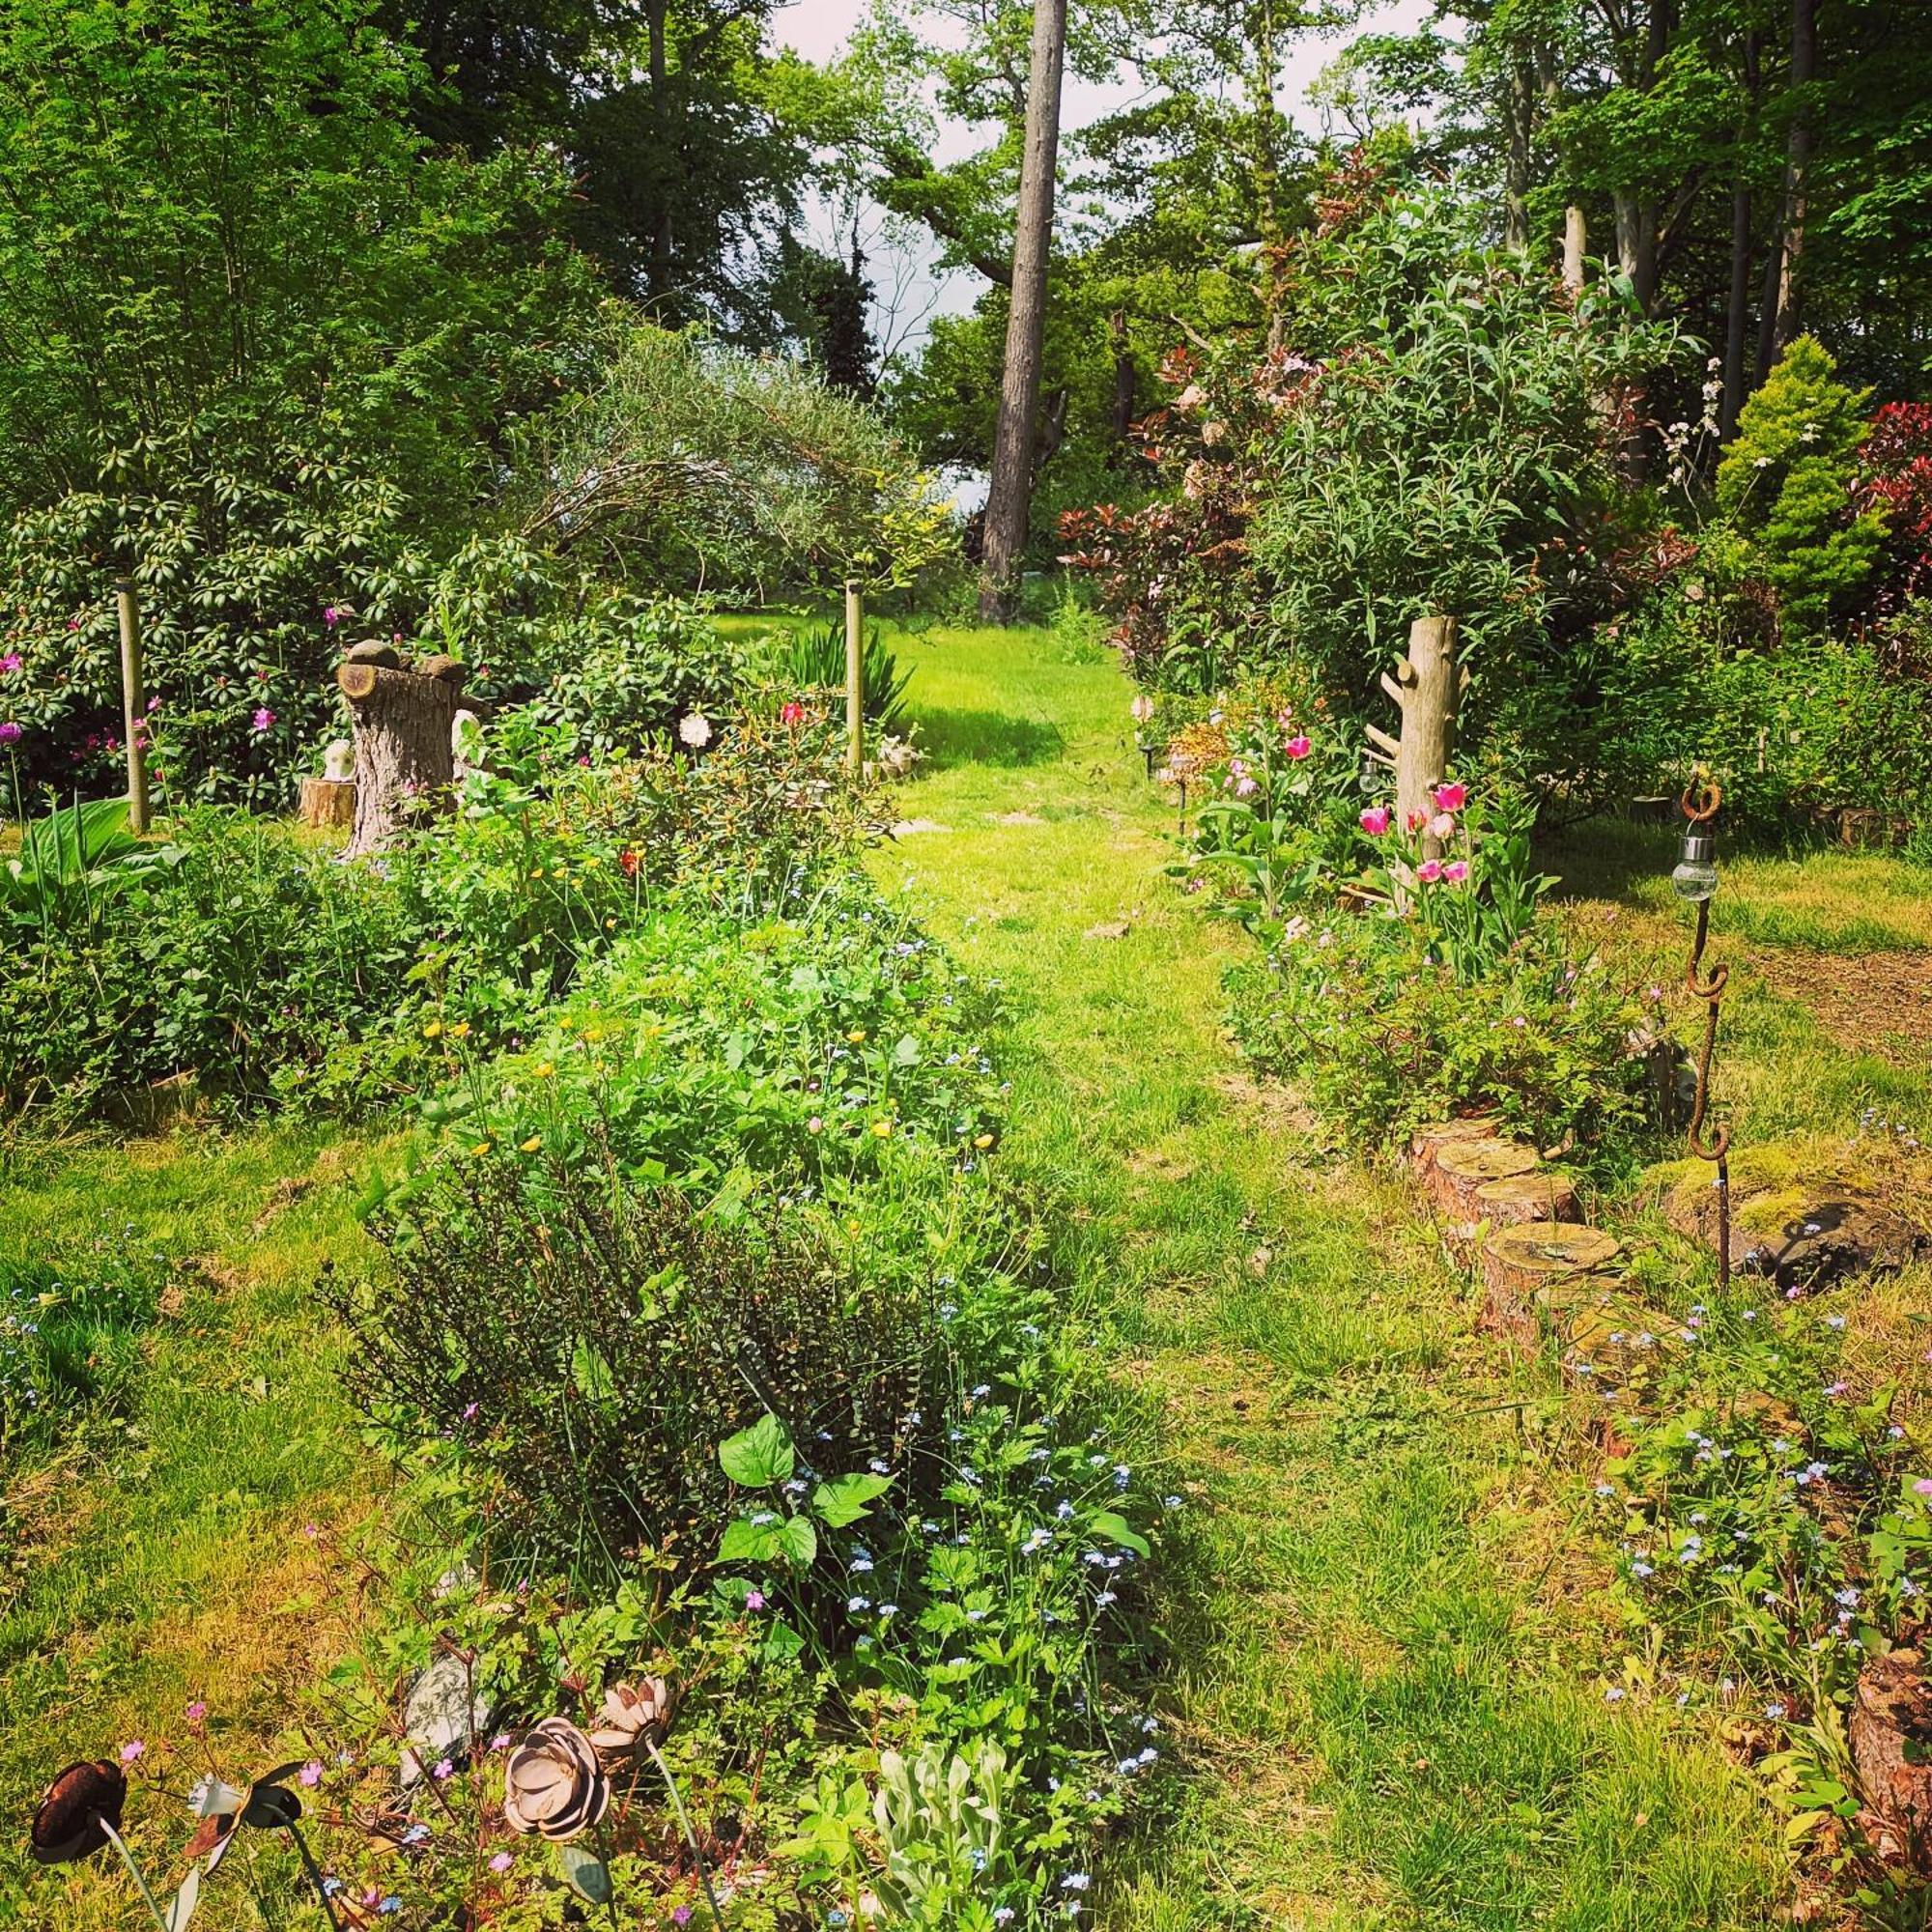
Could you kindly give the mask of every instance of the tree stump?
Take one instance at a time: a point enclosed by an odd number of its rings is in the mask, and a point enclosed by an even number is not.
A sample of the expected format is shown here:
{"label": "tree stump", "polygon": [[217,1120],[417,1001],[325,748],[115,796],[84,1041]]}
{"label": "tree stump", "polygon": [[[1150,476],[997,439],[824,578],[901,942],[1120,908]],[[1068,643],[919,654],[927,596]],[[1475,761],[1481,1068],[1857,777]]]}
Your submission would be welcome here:
{"label": "tree stump", "polygon": [[1496,1139],[1455,1141],[1440,1148],[1435,1157],[1428,1191],[1440,1211],[1451,1221],[1469,1224],[1481,1218],[1476,1199],[1478,1190],[1490,1182],[1532,1174],[1540,1162],[1534,1151]]}
{"label": "tree stump", "polygon": [[301,781],[299,800],[299,818],[304,825],[314,829],[325,829],[353,826],[357,790],[355,779],[337,780],[325,777],[307,777]]}
{"label": "tree stump", "polygon": [[1529,1346],[1539,1333],[1539,1310],[1550,1301],[1553,1290],[1580,1288],[1621,1254],[1621,1244],[1602,1230],[1577,1225],[1536,1221],[1496,1229],[1483,1250],[1481,1264],[1487,1288],[1485,1325]]}
{"label": "tree stump", "polygon": [[354,718],[355,745],[355,802],[347,856],[362,857],[392,842],[402,828],[406,800],[424,794],[446,791],[453,780],[452,726],[461,693],[462,668],[448,660],[431,661],[436,669],[402,669],[390,645],[355,646],[337,669],[337,682]]}
{"label": "tree stump", "polygon": [[1545,1170],[1502,1178],[1480,1185],[1474,1194],[1477,1218],[1498,1227],[1539,1222],[1576,1223],[1580,1217],[1578,1199],[1572,1181],[1564,1175]]}
{"label": "tree stump", "polygon": [[1408,1151],[1409,1164],[1425,1190],[1430,1186],[1435,1161],[1440,1150],[1451,1144],[1496,1139],[1496,1122],[1488,1118],[1473,1118],[1423,1124],[1411,1134]]}
{"label": "tree stump", "polygon": [[1927,1681],[1922,1656],[1911,1649],[1896,1649],[1867,1665],[1858,1680],[1847,1728],[1862,1806],[1859,1819],[1885,1860],[1907,1865],[1921,1876],[1932,1870],[1932,1684]]}
{"label": "tree stump", "polygon": [[[1458,700],[1465,679],[1456,662],[1457,620],[1450,615],[1421,616],[1411,624],[1406,654],[1399,662],[1395,673],[1380,676],[1381,689],[1396,702],[1402,719],[1399,738],[1372,726],[1367,733],[1374,744],[1395,760],[1397,783],[1396,809],[1399,825],[1406,827],[1419,813],[1425,821],[1435,812],[1431,789],[1443,780],[1454,744]],[[1424,836],[1423,856],[1439,857],[1441,841]]]}

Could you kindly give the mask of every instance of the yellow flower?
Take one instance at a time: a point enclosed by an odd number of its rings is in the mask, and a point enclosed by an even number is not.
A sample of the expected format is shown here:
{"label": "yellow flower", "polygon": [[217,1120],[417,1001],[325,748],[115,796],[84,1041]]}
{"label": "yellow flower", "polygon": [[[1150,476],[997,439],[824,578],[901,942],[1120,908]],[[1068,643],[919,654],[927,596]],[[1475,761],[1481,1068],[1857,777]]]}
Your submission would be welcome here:
{"label": "yellow flower", "polygon": [[530,877],[533,879],[541,879],[544,874],[544,867],[538,867],[531,870]]}
{"label": "yellow flower", "polygon": [[440,1036],[443,1030],[441,1022],[432,1020],[423,1029],[425,1037],[434,1038]]}
{"label": "yellow flower", "polygon": [[493,1143],[487,1139],[474,1145],[471,1150],[472,1153],[479,1156],[489,1153],[492,1150]]}
{"label": "yellow flower", "polygon": [[469,1034],[471,1029],[469,1023],[459,1022],[447,1029],[452,1038],[460,1038],[467,1037]]}
{"label": "yellow flower", "polygon": [[535,1077],[542,1078],[554,1077],[555,1070],[554,1063],[548,1060],[539,1064],[533,1070]]}
{"label": "yellow flower", "polygon": [[854,1236],[858,1235],[861,1231],[862,1224],[857,1218],[848,1220],[846,1227],[848,1233]]}
{"label": "yellow flower", "polygon": [[856,1045],[864,1042],[868,1037],[865,1029],[855,1029],[847,1034],[848,1042]]}
{"label": "yellow flower", "polygon": [[607,930],[614,930],[618,923],[614,916],[606,919],[605,925]]}
{"label": "yellow flower", "polygon": [[993,1144],[994,1136],[990,1133],[981,1133],[975,1138],[974,1145],[977,1149],[982,1150],[990,1148]]}
{"label": "yellow flower", "polygon": [[564,879],[568,876],[566,866],[558,866],[552,868],[552,878]]}
{"label": "yellow flower", "polygon": [[542,1136],[534,1133],[520,1144],[521,1151],[527,1153],[537,1151],[542,1146]]}
{"label": "yellow flower", "polygon": [[883,1139],[889,1137],[893,1131],[892,1122],[883,1120],[873,1122],[871,1131],[875,1136]]}

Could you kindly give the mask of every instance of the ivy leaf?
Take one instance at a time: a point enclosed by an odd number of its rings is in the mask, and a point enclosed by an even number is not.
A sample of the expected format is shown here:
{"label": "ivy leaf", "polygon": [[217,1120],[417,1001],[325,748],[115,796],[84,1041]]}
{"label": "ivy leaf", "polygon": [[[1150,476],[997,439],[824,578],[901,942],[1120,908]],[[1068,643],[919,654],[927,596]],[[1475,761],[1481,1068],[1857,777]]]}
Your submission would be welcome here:
{"label": "ivy leaf", "polygon": [[893,1479],[889,1476],[854,1473],[816,1486],[812,1495],[813,1508],[820,1519],[829,1528],[842,1528],[869,1514],[869,1504],[891,1488]]}
{"label": "ivy leaf", "polygon": [[737,1486],[755,1489],[772,1487],[789,1480],[796,1464],[791,1435],[781,1420],[768,1412],[757,1423],[726,1439],[718,1451],[723,1472]]}

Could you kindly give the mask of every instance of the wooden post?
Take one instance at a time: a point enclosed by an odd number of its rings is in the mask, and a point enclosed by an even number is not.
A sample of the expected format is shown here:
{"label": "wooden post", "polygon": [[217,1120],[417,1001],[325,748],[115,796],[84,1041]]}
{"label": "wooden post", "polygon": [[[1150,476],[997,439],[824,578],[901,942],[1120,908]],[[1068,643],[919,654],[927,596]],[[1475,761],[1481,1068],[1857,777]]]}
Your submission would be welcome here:
{"label": "wooden post", "polygon": [[116,579],[124,703],[124,724],[128,779],[129,830],[143,836],[151,828],[146,764],[145,733],[147,717],[136,588],[130,576]]}
{"label": "wooden post", "polygon": [[[1406,830],[1420,812],[1425,821],[1435,810],[1431,790],[1443,780],[1454,740],[1458,699],[1467,677],[1456,665],[1457,619],[1439,615],[1417,618],[1411,625],[1407,653],[1393,675],[1381,674],[1382,689],[1397,702],[1401,715],[1400,740],[1371,725],[1368,734],[1372,742],[1396,760],[1398,823]],[[1440,841],[1424,837],[1424,856],[1439,857]]]}
{"label": "wooden post", "polygon": [[847,762],[850,773],[856,778],[863,773],[864,749],[863,594],[858,579],[847,579],[845,587],[846,690],[848,743]]}

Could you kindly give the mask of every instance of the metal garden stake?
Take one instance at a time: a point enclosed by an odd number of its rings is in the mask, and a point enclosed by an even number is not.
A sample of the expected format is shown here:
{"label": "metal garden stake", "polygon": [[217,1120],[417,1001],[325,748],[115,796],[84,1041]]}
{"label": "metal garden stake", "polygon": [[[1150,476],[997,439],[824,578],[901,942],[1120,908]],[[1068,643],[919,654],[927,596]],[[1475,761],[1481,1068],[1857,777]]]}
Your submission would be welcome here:
{"label": "metal garden stake", "polygon": [[1720,962],[1704,977],[1703,959],[1708,937],[1710,903],[1719,883],[1712,827],[1721,800],[1720,787],[1707,779],[1683,794],[1681,806],[1687,822],[1680,861],[1672,874],[1672,886],[1681,897],[1696,905],[1696,923],[1686,978],[1688,991],[1706,1005],[1705,1034],[1697,1063],[1695,1093],[1687,1140],[1694,1155],[1715,1165],[1718,1195],[1718,1263],[1719,1291],[1728,1291],[1730,1276],[1729,1126],[1718,1125],[1707,1143],[1703,1133],[1709,1101],[1710,1077],[1721,999],[1728,980],[1728,966]]}

